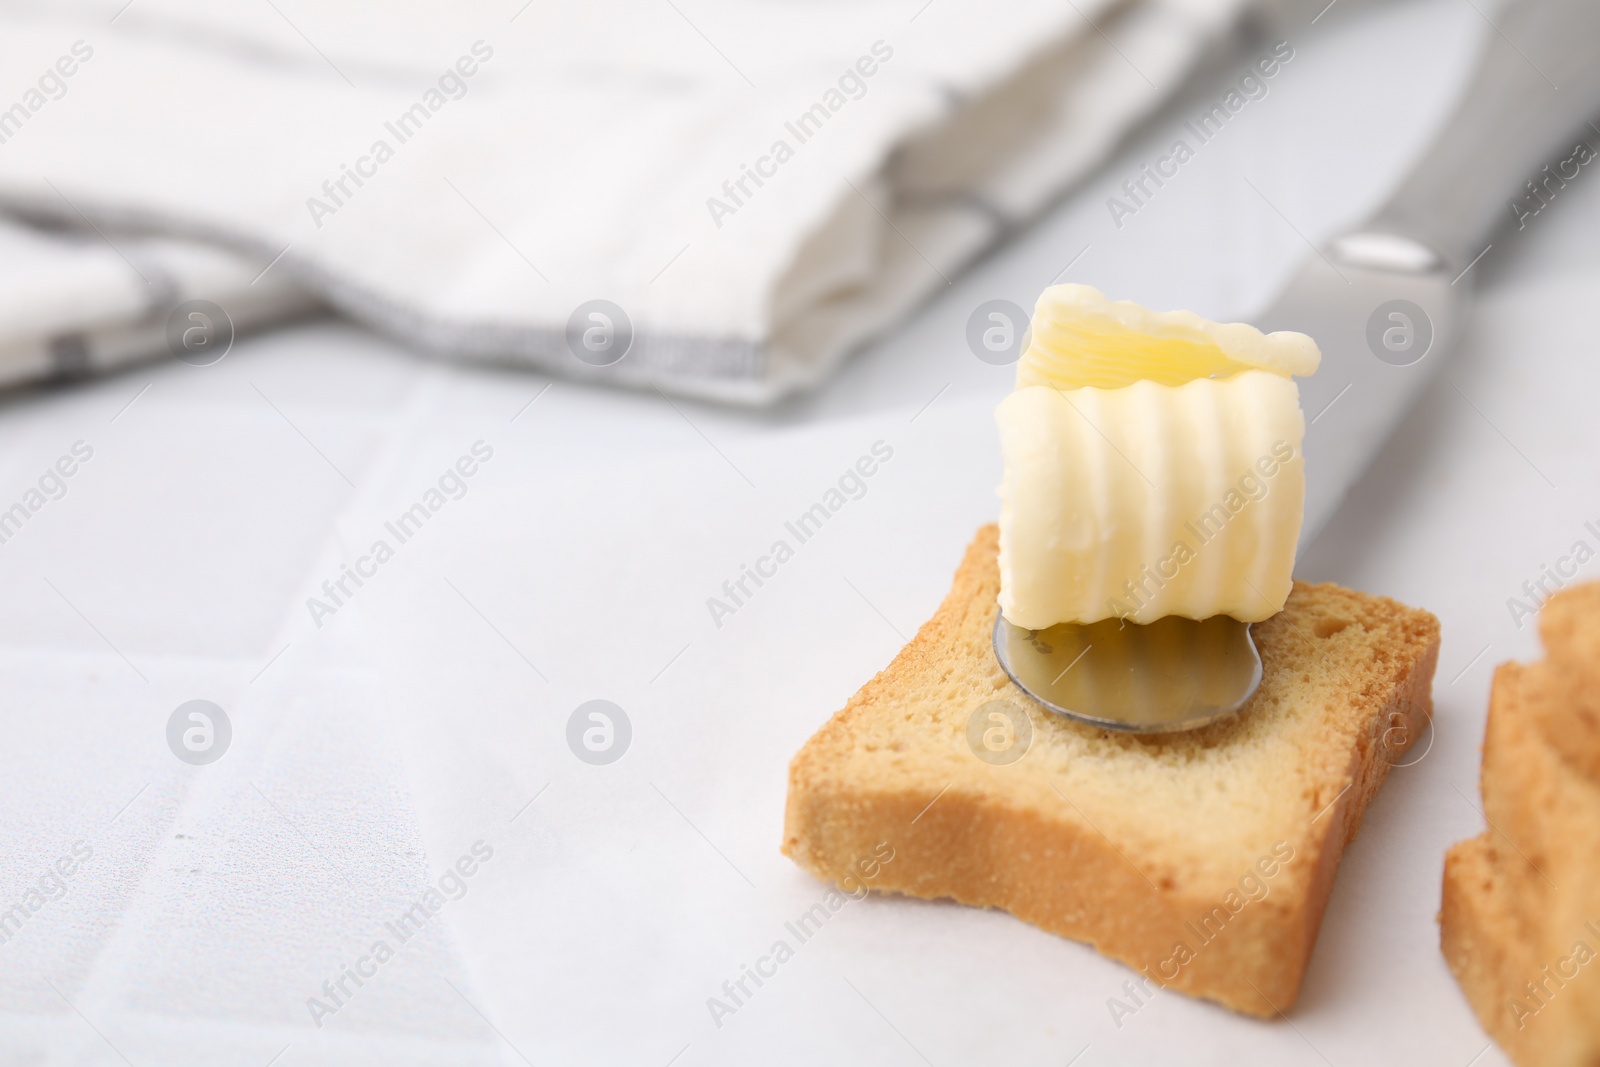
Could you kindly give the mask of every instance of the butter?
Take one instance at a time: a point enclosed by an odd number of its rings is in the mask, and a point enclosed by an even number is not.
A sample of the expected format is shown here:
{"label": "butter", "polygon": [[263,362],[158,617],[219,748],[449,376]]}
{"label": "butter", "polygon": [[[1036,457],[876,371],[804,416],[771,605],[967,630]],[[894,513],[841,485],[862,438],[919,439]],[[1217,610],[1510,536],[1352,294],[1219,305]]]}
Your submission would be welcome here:
{"label": "butter", "polygon": [[997,407],[1004,471],[1000,533],[1001,611],[1015,625],[1037,630],[1062,622],[1089,623],[1116,616],[1141,624],[1171,615],[1201,619],[1224,613],[1246,622],[1266,619],[1281,609],[1289,591],[1304,501],[1303,419],[1292,374],[1313,373],[1321,356],[1309,336],[1290,333],[1264,334],[1244,324],[1215,324],[1187,312],[1154,313],[1127,302],[1112,302],[1090,287],[1073,285],[1046,289],[1035,311],[1032,341],[1018,368],[1017,389]]}
{"label": "butter", "polygon": [[1069,284],[1047,288],[1036,303],[1029,346],[1018,364],[1017,387],[1043,385],[1065,390],[1082,387],[1114,388],[1145,379],[1161,385],[1179,385],[1198,378],[1224,378],[1253,368],[1284,375],[1310,376],[1317,369],[1321,354],[1310,336],[1291,332],[1265,334],[1246,324],[1217,324],[1187,311],[1153,312],[1130,301],[1110,301],[1099,291],[1087,285]]}

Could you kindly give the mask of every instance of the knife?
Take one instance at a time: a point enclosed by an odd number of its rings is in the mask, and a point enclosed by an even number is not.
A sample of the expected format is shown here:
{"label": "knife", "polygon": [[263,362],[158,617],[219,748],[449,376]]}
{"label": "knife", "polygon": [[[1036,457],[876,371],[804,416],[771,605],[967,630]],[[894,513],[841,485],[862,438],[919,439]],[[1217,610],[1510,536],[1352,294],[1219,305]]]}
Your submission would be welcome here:
{"label": "knife", "polygon": [[1366,223],[1336,236],[1312,256],[1257,323],[1264,330],[1298,330],[1315,338],[1324,354],[1319,372],[1300,383],[1306,430],[1307,491],[1300,547],[1310,544],[1425,388],[1444,365],[1467,312],[1471,269],[1488,249],[1492,232],[1503,222],[1520,220],[1573,177],[1575,152],[1600,150],[1600,132],[1585,124],[1600,111],[1600,4],[1592,0],[1516,0],[1493,21],[1468,89],[1442,130],[1387,204]]}

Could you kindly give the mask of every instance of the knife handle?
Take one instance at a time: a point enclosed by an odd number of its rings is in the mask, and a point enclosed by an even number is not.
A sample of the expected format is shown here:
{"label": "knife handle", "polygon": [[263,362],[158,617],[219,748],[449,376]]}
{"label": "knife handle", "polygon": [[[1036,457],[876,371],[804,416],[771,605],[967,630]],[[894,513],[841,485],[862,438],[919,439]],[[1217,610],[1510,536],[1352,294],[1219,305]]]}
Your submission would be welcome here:
{"label": "knife handle", "polygon": [[[1441,255],[1454,270],[1461,269],[1483,250],[1483,243],[1499,224],[1515,218],[1549,200],[1575,172],[1570,160],[1581,136],[1591,151],[1600,145],[1600,135],[1584,126],[1600,112],[1600,4],[1592,0],[1514,0],[1494,21],[1470,86],[1453,115],[1391,200],[1363,230],[1414,238]],[[1488,21],[1480,0],[1473,0],[1473,6]]]}

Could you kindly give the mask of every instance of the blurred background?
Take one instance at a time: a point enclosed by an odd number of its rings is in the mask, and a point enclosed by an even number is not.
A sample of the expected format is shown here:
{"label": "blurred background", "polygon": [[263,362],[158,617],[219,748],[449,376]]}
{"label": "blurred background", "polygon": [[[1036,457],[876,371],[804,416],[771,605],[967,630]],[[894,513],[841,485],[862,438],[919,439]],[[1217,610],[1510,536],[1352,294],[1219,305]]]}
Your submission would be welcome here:
{"label": "blurred background", "polygon": [[[1429,151],[1486,49],[1541,67],[1486,0],[1175,0],[549,3],[394,4],[99,0],[0,5],[0,661],[0,1064],[730,1063],[1500,1062],[1438,954],[1435,918],[1443,848],[1482,827],[1475,782],[1488,679],[1495,662],[1538,654],[1526,614],[1549,567],[1600,522],[1590,407],[1600,205],[1589,126],[1521,168],[1540,187],[1506,188],[1501,221],[1451,285],[1465,302],[1451,348],[1377,460],[1300,559],[1299,572],[1429,608],[1444,622],[1434,735],[1391,778],[1344,863],[1301,1000],[1287,1023],[1262,1023],[1174,995],[1115,1019],[1125,968],[1001,914],[877,897],[854,903],[730,1020],[705,1005],[825,889],[778,854],[788,758],[932,614],[973,531],[996,516],[994,405],[1011,387],[1015,351],[973,343],[974,329],[1068,280],[1153,307],[1252,322],[1308,258],[1374,214]],[[730,615],[710,605],[863,455],[888,454],[873,479]]]}

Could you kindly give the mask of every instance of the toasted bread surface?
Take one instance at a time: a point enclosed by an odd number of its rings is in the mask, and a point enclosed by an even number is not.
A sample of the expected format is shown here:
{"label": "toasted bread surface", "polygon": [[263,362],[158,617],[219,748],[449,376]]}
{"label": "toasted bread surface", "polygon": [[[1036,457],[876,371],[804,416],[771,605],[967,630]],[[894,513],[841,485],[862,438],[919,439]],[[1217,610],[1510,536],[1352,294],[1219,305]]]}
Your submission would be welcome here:
{"label": "toasted bread surface", "polygon": [[1484,741],[1481,788],[1488,829],[1479,837],[1455,845],[1447,856],[1440,916],[1441,948],[1482,1025],[1516,1062],[1527,1067],[1600,1065],[1600,870],[1600,655],[1600,583],[1564,589],[1543,606],[1539,623],[1547,659],[1533,664],[1503,663],[1495,671]]}
{"label": "toasted bread surface", "polygon": [[[1012,684],[995,661],[990,636],[997,610],[997,530],[990,525],[971,544],[944,603],[895,659],[809,740],[791,763],[783,851],[820,878],[840,882],[885,842],[895,853],[870,884],[875,889],[1002,909],[1049,931],[1089,943],[1161,984],[1262,1017],[1289,1009],[1298,993],[1342,852],[1389,769],[1426,728],[1439,639],[1438,622],[1427,613],[1334,586],[1297,583],[1282,614],[1253,627],[1265,668],[1261,688],[1237,716],[1197,731],[1151,738],[1087,727],[1043,711]],[[1013,742],[1026,754],[983,754],[977,741],[996,711],[1026,717]]]}
{"label": "toasted bread surface", "polygon": [[1509,1010],[1507,993],[1519,980],[1515,976],[1533,974],[1535,953],[1526,942],[1506,881],[1503,858],[1493,830],[1454,845],[1446,855],[1441,916],[1441,949],[1484,1028],[1518,1063],[1537,1053],[1515,1013]]}

